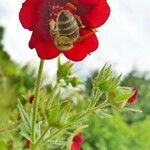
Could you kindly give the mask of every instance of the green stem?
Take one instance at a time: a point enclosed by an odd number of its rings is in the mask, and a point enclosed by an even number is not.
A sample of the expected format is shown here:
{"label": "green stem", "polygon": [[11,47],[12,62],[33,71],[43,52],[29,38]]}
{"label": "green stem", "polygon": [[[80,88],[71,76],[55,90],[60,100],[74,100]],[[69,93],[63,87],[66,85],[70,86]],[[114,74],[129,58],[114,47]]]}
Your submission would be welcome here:
{"label": "green stem", "polygon": [[45,139],[43,142],[44,143],[48,142],[48,140],[49,140],[56,135],[62,131],[63,130],[59,130],[57,131]]}
{"label": "green stem", "polygon": [[107,99],[105,101],[93,109],[95,110],[100,109],[105,107],[110,106],[110,105]]}
{"label": "green stem", "polygon": [[52,104],[55,97],[55,95],[59,87],[59,83],[56,83],[56,84],[53,89],[48,99],[47,100],[46,105],[46,109],[47,111],[50,101],[50,99]]}
{"label": "green stem", "polygon": [[109,106],[110,104],[109,105],[107,98],[105,101],[96,107],[89,109],[87,111],[80,115],[80,119],[84,117],[88,114],[98,109],[99,109]]}
{"label": "green stem", "polygon": [[40,143],[49,130],[50,128],[50,124],[45,130],[37,141],[35,145],[41,144]]}
{"label": "green stem", "polygon": [[[35,98],[33,107],[32,122],[32,130],[31,137],[33,144],[35,143],[36,133],[36,126],[37,114],[38,108],[39,96],[40,86],[42,73],[44,64],[44,60],[41,59],[39,67],[37,81],[35,89]],[[32,149],[34,149],[33,147]]]}

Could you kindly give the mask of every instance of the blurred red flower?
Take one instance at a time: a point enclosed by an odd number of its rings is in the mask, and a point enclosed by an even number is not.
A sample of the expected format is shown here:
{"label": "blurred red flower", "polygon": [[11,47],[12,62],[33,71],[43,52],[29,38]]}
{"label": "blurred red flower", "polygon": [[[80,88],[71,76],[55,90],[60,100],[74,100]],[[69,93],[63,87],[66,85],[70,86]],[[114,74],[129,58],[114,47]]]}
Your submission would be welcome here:
{"label": "blurred red flower", "polygon": [[[107,0],[26,0],[23,4],[19,14],[19,18],[24,28],[29,29],[27,30],[33,31],[29,44],[29,46],[31,49],[35,48],[39,57],[42,59],[52,59],[56,57],[61,53],[62,53],[69,59],[73,61],[79,61],[83,60],[86,56],[97,49],[98,45],[98,41],[94,31],[92,29],[99,27],[105,23],[108,18],[110,13],[110,9],[106,1]],[[50,34],[52,29],[56,29],[56,24],[58,26],[58,15],[60,20],[62,14],[64,20],[64,17],[68,17],[67,19],[72,17],[75,21],[70,23],[70,25],[74,25],[75,22],[78,26],[78,31],[76,29],[76,33],[78,32],[78,36],[71,41],[70,41],[72,37],[68,37],[68,34],[64,33],[63,40],[67,40],[72,45],[68,49],[57,46],[62,42],[62,37],[59,42],[55,35]],[[66,29],[62,29],[64,30],[71,29],[66,25]],[[69,44],[67,43],[63,43],[63,47]],[[57,39],[56,43],[54,39]],[[57,31],[58,34],[58,27]],[[59,33],[60,36],[60,30]]]}
{"label": "blurred red flower", "polygon": [[30,140],[26,139],[25,142],[25,146],[26,148],[30,148],[31,147],[31,143]]}
{"label": "blurred red flower", "polygon": [[133,90],[133,92],[134,94],[128,99],[128,103],[132,103],[136,101],[137,99],[138,93],[138,89],[137,89]]}
{"label": "blurred red flower", "polygon": [[31,95],[30,95],[29,99],[29,103],[32,104],[35,98],[35,95],[33,94]]}
{"label": "blurred red flower", "polygon": [[84,139],[83,138],[82,134],[80,133],[76,135],[73,139],[71,147],[71,150],[81,150],[81,147]]}

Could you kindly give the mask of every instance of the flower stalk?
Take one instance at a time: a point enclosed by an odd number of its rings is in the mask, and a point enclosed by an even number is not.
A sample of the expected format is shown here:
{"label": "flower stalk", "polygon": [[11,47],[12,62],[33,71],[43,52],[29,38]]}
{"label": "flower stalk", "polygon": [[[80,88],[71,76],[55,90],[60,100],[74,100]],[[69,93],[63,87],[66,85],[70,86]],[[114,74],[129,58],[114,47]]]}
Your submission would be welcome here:
{"label": "flower stalk", "polygon": [[[42,74],[44,65],[44,60],[41,59],[39,67],[37,81],[35,89],[35,99],[33,104],[33,108],[32,121],[32,131],[31,135],[32,143],[34,144],[35,143],[36,133],[36,127],[37,113],[38,109],[39,97],[40,86]],[[32,147],[34,147],[33,145]]]}

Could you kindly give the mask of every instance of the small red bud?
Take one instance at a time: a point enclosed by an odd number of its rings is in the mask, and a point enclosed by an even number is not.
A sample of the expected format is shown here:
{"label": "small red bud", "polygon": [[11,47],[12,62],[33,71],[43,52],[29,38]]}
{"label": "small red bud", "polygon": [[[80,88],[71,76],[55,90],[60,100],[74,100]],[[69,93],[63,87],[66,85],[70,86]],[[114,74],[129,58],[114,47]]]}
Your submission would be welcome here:
{"label": "small red bud", "polygon": [[133,92],[134,92],[132,96],[128,99],[128,103],[133,103],[137,100],[138,94],[138,89],[134,89]]}
{"label": "small red bud", "polygon": [[28,148],[32,147],[31,146],[31,144],[30,140],[26,139],[25,143],[25,147]]}
{"label": "small red bud", "polygon": [[83,143],[83,139],[84,141],[82,134],[80,133],[75,136],[74,137],[72,141],[71,150],[81,150],[81,147]]}
{"label": "small red bud", "polygon": [[29,98],[29,103],[31,103],[32,104],[34,100],[35,97],[33,93]]}

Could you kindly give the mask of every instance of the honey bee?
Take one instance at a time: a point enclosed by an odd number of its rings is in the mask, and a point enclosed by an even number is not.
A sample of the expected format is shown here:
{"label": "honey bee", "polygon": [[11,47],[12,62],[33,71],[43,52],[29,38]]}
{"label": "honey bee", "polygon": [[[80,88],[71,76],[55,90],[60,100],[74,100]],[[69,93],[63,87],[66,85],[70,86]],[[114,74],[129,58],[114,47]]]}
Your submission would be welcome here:
{"label": "honey bee", "polygon": [[69,50],[73,48],[73,43],[77,41],[78,40],[80,36],[79,34],[80,26],[79,24],[80,20],[79,20],[70,12],[66,10],[62,10],[64,11],[59,12],[58,17],[57,15],[56,21],[53,19],[51,19],[49,23],[50,29],[50,33],[53,38],[55,46],[59,49],[63,51],[65,51]]}

